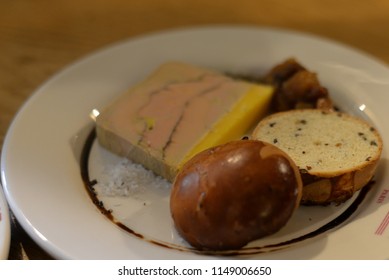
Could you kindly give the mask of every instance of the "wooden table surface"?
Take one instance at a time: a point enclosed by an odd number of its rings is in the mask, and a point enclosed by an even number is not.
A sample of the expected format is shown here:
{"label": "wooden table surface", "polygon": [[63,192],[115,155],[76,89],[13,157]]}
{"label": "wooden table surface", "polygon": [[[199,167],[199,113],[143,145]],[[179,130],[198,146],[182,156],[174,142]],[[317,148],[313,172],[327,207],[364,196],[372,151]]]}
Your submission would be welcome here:
{"label": "wooden table surface", "polygon": [[[350,0],[295,0],[291,1],[273,0],[241,0],[237,1],[205,0],[144,0],[140,1],[130,0],[82,0],[78,1],[60,0],[0,0],[0,147],[1,149],[8,128],[14,116],[29,96],[47,79],[62,68],[89,53],[113,42],[143,34],[177,27],[194,26],[201,26],[213,24],[245,24],[286,28],[310,33],[336,40],[362,50],[376,57],[384,62],[389,64],[389,1],[383,0],[358,1]],[[9,259],[51,259],[26,234],[13,218],[12,237]]]}

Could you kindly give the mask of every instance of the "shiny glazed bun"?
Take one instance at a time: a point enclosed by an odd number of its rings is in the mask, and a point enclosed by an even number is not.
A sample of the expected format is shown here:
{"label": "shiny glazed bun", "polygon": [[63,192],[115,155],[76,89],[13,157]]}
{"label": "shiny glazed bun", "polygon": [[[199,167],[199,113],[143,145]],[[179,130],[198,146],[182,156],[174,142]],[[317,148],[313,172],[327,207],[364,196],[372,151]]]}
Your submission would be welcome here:
{"label": "shiny glazed bun", "polygon": [[302,183],[298,168],[286,153],[274,146],[257,140],[241,140],[232,142],[209,149],[198,154],[186,163],[176,177],[170,197],[170,209],[177,230],[183,238],[195,247],[204,250],[220,250],[237,249],[256,239],[275,233],[285,225],[300,202],[302,190]]}

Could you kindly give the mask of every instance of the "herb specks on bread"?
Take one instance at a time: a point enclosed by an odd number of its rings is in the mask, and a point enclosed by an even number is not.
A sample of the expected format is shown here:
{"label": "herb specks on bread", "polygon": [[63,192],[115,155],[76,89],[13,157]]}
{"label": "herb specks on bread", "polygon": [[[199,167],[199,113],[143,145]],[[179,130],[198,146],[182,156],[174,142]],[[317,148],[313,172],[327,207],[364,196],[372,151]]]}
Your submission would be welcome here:
{"label": "herb specks on bread", "polygon": [[[333,197],[339,180],[345,189],[345,175],[349,176],[347,184],[348,193],[352,194],[368,183],[372,176],[382,151],[382,140],[377,130],[365,121],[344,113],[315,109],[300,109],[287,111],[270,115],[259,123],[253,133],[253,138],[271,143],[289,154],[299,168],[306,186],[313,184],[319,185],[315,190],[321,192],[320,197],[306,197],[305,201],[310,204],[323,204],[335,201],[341,202],[349,198],[348,194],[341,197]],[[323,197],[323,185],[328,189]],[[324,184],[319,184],[320,180]]]}

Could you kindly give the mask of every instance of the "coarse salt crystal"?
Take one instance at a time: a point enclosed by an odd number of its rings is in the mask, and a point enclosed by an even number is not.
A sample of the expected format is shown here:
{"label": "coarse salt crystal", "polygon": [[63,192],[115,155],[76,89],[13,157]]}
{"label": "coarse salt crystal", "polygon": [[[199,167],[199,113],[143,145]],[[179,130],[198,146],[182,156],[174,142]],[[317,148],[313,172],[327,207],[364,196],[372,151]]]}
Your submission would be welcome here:
{"label": "coarse salt crystal", "polygon": [[152,171],[145,169],[142,165],[134,163],[127,159],[123,159],[116,164],[105,167],[101,174],[101,177],[97,184],[101,187],[102,195],[109,196],[128,196],[142,193],[151,186],[155,188],[169,188],[171,183],[159,176],[156,176]]}

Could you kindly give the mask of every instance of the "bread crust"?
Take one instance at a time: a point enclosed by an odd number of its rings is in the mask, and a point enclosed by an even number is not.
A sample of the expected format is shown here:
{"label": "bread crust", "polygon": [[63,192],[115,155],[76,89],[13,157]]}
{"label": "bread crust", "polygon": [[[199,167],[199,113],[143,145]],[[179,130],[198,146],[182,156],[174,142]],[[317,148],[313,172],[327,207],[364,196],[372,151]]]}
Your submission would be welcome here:
{"label": "bread crust", "polygon": [[324,177],[302,174],[303,184],[303,188],[301,204],[306,205],[327,205],[331,203],[339,204],[344,202],[351,198],[354,194],[368,184],[372,179],[378,165],[378,159],[358,170],[343,173],[343,174],[331,177]]}
{"label": "bread crust", "polygon": [[[377,168],[382,151],[383,143],[380,135],[377,130],[365,121],[343,113],[326,111],[315,109],[303,109],[299,110],[294,110],[273,114],[262,120],[254,130],[252,136],[253,139],[264,140],[261,136],[262,130],[276,121],[289,119],[294,114],[302,113],[309,115],[311,110],[316,115],[318,111],[324,114],[337,114],[346,121],[364,127],[369,127],[369,132],[374,140],[368,140],[373,141],[376,151],[372,154],[368,156],[365,160],[348,164],[349,166],[345,168],[340,168],[336,170],[318,170],[306,168],[306,165],[302,164],[301,159],[297,159],[303,182],[303,190],[301,204],[308,205],[326,205],[332,203],[338,204],[346,201],[352,197],[354,193],[358,191],[369,183],[372,179]],[[291,156],[296,162],[296,156]],[[319,137],[322,132],[318,129]],[[277,135],[273,136],[275,140]]]}

